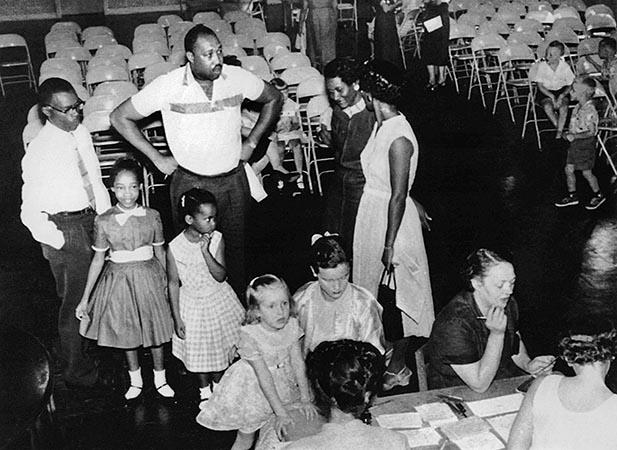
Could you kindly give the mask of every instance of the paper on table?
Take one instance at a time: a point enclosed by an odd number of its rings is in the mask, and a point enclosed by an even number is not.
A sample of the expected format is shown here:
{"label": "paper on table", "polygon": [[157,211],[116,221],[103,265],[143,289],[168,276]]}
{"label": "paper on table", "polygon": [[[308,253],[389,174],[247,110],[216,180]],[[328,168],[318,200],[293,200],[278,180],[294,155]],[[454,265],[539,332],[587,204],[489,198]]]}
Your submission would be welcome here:
{"label": "paper on table", "polygon": [[406,436],[406,437],[410,447],[413,448],[424,446],[434,446],[439,444],[442,438],[434,429],[429,427],[428,427],[418,429],[414,430],[404,430],[399,432]]}
{"label": "paper on table", "polygon": [[517,393],[514,394],[470,402],[467,402],[467,405],[476,416],[485,417],[498,415],[508,413],[519,411],[523,398],[523,394]]}
{"label": "paper on table", "polygon": [[379,426],[383,428],[399,429],[422,428],[422,420],[419,413],[411,412],[404,412],[406,413],[386,414],[376,416],[376,419],[379,424]]}
{"label": "paper on table", "polygon": [[458,419],[449,407],[444,403],[435,402],[417,406],[416,409],[422,417],[422,419],[434,427],[437,427],[443,424],[457,421]]}
{"label": "paper on table", "polygon": [[473,435],[453,441],[458,447],[461,450],[499,450],[505,447],[503,443],[493,434],[487,431],[483,433]]}
{"label": "paper on table", "polygon": [[465,438],[474,435],[484,433],[491,430],[489,424],[483,419],[474,415],[473,417],[466,418],[454,423],[445,424],[440,427],[441,432],[452,441]]}
{"label": "paper on table", "polygon": [[514,421],[516,417],[517,413],[512,413],[505,415],[499,416],[487,419],[490,424],[497,434],[506,442],[508,441],[510,432]]}

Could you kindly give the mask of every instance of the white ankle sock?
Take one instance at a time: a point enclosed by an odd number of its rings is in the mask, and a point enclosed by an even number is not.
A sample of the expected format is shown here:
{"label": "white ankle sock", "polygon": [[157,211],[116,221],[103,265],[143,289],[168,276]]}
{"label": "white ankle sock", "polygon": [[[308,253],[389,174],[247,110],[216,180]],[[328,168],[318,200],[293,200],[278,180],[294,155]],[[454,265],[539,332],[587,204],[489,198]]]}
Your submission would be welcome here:
{"label": "white ankle sock", "polygon": [[139,396],[142,392],[143,382],[140,368],[136,369],[138,370],[133,371],[129,371],[130,385],[131,385],[125,394],[125,398],[128,400],[131,400]]}
{"label": "white ankle sock", "polygon": [[154,384],[159,394],[166,398],[170,398],[174,397],[175,393],[171,387],[167,383],[166,378],[165,371],[164,369],[160,371],[155,370],[153,371],[154,377]]}
{"label": "white ankle sock", "polygon": [[212,390],[210,386],[205,386],[207,387],[203,387],[199,388],[200,396],[200,400],[206,400],[210,398],[212,394]]}

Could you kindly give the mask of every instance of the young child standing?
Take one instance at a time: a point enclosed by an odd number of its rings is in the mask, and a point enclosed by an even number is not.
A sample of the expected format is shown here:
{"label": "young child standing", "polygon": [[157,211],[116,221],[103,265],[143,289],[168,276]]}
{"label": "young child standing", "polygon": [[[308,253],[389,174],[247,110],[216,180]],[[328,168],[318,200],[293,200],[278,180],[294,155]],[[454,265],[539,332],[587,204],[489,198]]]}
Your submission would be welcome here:
{"label": "young child standing", "polygon": [[564,44],[559,41],[551,41],[546,50],[545,60],[539,63],[537,73],[534,81],[536,81],[540,96],[540,102],[547,116],[551,122],[557,129],[556,138],[561,139],[567,118],[569,98],[569,91],[575,77],[570,67],[563,59],[565,48]]}
{"label": "young child standing", "polygon": [[292,422],[289,412],[290,405],[301,401],[299,408],[311,419],[317,413],[310,401],[308,384],[299,341],[302,335],[296,318],[290,316],[290,293],[284,281],[273,275],[263,275],[252,280],[247,289],[247,299],[248,309],[245,324],[241,329],[238,349],[241,359],[230,367],[223,376],[218,387],[197,417],[197,423],[214,430],[239,430],[232,449],[251,449],[256,432],[275,414],[275,428],[278,434],[284,433],[286,425]]}
{"label": "young child standing", "polygon": [[[136,161],[128,158],[121,158],[114,165],[111,178],[113,183],[112,191],[117,199],[117,205],[95,218],[95,254],[91,263],[82,299],[76,309],[76,317],[81,320],[80,332],[83,336],[98,341],[97,345],[124,349],[129,367],[130,386],[125,395],[126,400],[136,399],[142,392],[143,384],[137,349],[141,347],[150,348],[154,367],[154,383],[157,393],[164,398],[172,398],[175,391],[167,384],[164,367],[163,344],[170,341],[173,330],[172,318],[165,291],[165,263],[163,230],[159,212],[137,205],[142,183],[142,169]],[[105,257],[109,250],[109,262],[105,265]]]}
{"label": "young child standing", "polygon": [[216,200],[210,192],[195,188],[183,194],[179,201],[179,216],[184,218],[186,229],[170,242],[167,257],[168,286],[176,332],[172,337],[172,353],[183,362],[188,371],[196,373],[200,389],[200,400],[205,401],[212,395],[212,391],[233,359],[239,334],[239,329],[246,313],[230,285],[225,281],[226,277],[224,254],[224,241],[221,233],[216,230]]}
{"label": "young child standing", "polygon": [[573,88],[573,97],[578,103],[573,111],[569,129],[565,137],[570,142],[565,169],[568,193],[564,198],[554,204],[558,207],[565,207],[579,204],[579,199],[576,190],[576,182],[575,171],[580,170],[592,189],[594,195],[584,207],[589,210],[593,210],[599,207],[606,200],[600,190],[597,179],[592,172],[595,162],[596,151],[595,146],[595,140],[598,124],[598,115],[592,99],[595,91],[595,81],[590,78],[585,78],[575,81]]}

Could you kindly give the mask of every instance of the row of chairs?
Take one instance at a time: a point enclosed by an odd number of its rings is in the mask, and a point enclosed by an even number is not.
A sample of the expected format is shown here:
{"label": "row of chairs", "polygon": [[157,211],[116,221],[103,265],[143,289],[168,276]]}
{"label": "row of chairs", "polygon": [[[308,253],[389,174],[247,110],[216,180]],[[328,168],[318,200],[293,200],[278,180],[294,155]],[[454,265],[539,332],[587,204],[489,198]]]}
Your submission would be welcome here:
{"label": "row of chairs", "polygon": [[6,95],[6,85],[26,83],[31,87],[36,90],[36,83],[29,48],[25,39],[21,36],[17,34],[0,34],[0,92],[2,96]]}

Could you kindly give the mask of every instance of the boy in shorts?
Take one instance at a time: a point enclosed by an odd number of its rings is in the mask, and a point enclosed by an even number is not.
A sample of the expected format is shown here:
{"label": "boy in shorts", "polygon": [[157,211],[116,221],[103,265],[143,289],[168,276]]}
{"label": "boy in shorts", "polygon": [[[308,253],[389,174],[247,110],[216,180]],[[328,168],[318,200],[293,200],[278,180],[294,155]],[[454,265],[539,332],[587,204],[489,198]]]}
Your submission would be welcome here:
{"label": "boy in shorts", "polygon": [[598,125],[598,114],[593,101],[593,97],[596,85],[594,80],[588,77],[574,81],[572,96],[578,103],[573,111],[568,132],[565,134],[565,138],[570,142],[565,169],[568,191],[567,195],[554,205],[558,207],[566,207],[580,204],[576,189],[576,182],[575,171],[580,170],[592,189],[593,196],[584,207],[589,210],[594,210],[607,200],[600,191],[597,179],[592,172],[596,158],[595,142]]}

